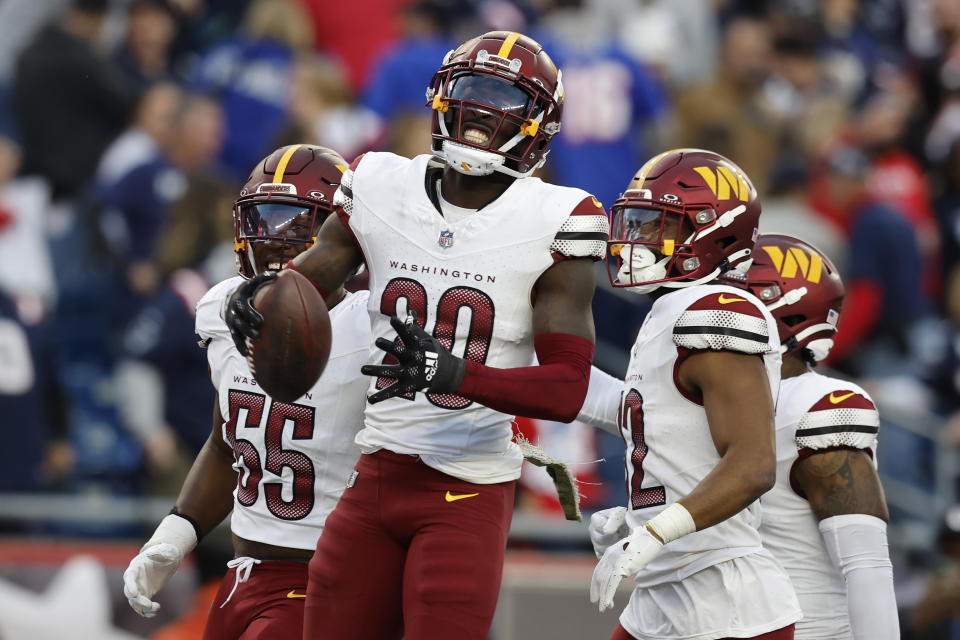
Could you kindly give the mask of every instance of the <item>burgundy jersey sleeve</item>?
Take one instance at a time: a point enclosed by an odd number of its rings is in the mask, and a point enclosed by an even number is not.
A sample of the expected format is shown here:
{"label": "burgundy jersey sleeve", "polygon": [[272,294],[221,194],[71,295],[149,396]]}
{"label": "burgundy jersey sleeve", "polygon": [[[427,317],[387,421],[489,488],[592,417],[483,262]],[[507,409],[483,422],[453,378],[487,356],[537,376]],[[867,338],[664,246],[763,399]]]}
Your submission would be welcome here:
{"label": "burgundy jersey sleeve", "polygon": [[595,260],[601,260],[605,257],[606,245],[609,235],[609,221],[602,205],[594,196],[589,196],[577,204],[558,230],[550,248],[555,260],[578,257],[589,257]]}

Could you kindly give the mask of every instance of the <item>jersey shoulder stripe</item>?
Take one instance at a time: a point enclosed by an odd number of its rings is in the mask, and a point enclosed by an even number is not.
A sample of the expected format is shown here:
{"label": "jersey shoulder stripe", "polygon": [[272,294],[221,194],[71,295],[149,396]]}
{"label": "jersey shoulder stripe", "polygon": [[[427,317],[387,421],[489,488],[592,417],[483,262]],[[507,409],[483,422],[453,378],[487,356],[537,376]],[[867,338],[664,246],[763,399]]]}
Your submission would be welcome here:
{"label": "jersey shoulder stripe", "polygon": [[702,296],[687,307],[680,315],[673,328],[673,340],[677,346],[694,350],[728,350],[751,354],[762,354],[771,351],[769,323],[763,313],[749,294],[740,295],[726,291]]}
{"label": "jersey shoulder stripe", "polygon": [[863,449],[875,447],[879,428],[879,415],[872,400],[862,391],[850,389],[838,389],[823,395],[798,421],[795,438],[798,448],[819,449],[841,446]]}
{"label": "jersey shoulder stripe", "polygon": [[601,203],[594,196],[588,196],[579,202],[564,221],[556,234],[550,248],[551,253],[561,258],[582,257],[590,257],[596,260],[604,259],[606,252],[606,245],[609,235],[609,221]]}

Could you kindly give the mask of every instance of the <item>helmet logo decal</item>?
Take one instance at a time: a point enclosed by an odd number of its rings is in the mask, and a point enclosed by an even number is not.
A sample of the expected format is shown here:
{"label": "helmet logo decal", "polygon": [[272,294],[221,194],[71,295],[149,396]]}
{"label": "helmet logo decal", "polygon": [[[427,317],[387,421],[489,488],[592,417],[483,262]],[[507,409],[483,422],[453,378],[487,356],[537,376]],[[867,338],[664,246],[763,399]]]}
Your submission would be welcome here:
{"label": "helmet logo decal", "polygon": [[703,178],[707,185],[717,198],[721,200],[727,200],[733,197],[745,202],[749,200],[749,188],[743,174],[739,172],[736,173],[726,166],[718,165],[716,173],[710,168],[705,166],[695,167],[694,170]]}
{"label": "helmet logo decal", "polygon": [[808,253],[796,247],[790,247],[785,255],[779,246],[768,245],[762,247],[772,260],[777,271],[785,278],[805,277],[810,283],[819,283],[822,272],[822,258],[815,253]]}
{"label": "helmet logo decal", "polygon": [[661,195],[660,200],[671,203],[677,203],[681,200],[676,194],[670,193],[666,193]]}
{"label": "helmet logo decal", "polygon": [[307,195],[308,197],[317,199],[321,200],[325,200],[326,196],[322,191],[316,190],[311,190]]}
{"label": "helmet logo decal", "polygon": [[836,327],[838,323],[840,314],[839,312],[833,309],[829,309],[827,316],[827,323]]}
{"label": "helmet logo decal", "polygon": [[445,249],[449,248],[453,246],[454,240],[453,232],[449,230],[442,230],[439,235],[438,242],[439,246]]}

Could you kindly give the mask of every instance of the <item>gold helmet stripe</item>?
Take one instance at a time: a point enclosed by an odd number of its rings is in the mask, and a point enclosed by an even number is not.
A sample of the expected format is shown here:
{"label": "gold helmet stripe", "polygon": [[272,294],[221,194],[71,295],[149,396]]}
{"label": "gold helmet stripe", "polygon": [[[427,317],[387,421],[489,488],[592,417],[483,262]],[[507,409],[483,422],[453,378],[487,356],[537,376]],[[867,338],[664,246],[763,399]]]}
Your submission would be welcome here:
{"label": "gold helmet stripe", "polygon": [[518,32],[511,32],[503,42],[497,54],[500,57],[507,58],[515,43],[520,35]]}
{"label": "gold helmet stripe", "polygon": [[292,156],[299,148],[303,146],[302,144],[296,144],[289,147],[283,154],[279,162],[273,178],[273,183],[283,183],[284,173]]}

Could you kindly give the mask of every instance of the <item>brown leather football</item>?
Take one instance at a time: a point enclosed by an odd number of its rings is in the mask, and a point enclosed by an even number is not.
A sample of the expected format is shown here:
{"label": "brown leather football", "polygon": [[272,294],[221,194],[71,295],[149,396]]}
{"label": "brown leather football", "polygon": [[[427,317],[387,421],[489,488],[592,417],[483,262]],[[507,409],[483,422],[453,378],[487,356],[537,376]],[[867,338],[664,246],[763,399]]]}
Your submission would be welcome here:
{"label": "brown leather football", "polygon": [[331,324],[324,300],[309,280],[298,272],[284,269],[275,281],[260,288],[254,297],[253,304],[264,318],[259,338],[252,342],[250,366],[258,383],[269,396],[283,402],[293,402],[305,394],[317,381],[325,368],[331,348]]}

